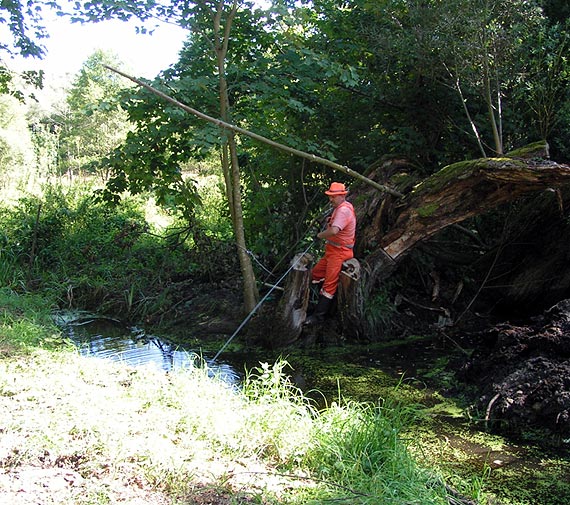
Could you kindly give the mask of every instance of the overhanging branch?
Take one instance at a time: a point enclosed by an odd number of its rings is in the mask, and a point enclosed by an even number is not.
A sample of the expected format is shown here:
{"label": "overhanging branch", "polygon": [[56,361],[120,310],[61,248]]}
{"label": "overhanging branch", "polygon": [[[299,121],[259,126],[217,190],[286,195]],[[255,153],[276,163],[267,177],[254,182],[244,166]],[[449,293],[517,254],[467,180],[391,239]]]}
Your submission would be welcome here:
{"label": "overhanging branch", "polygon": [[250,131],[223,121],[205,114],[184,104],[144,82],[123,72],[104,64],[105,68],[126,78],[139,85],[167,101],[193,115],[226,129],[242,134],[278,149],[309,160],[316,163],[321,164],[342,172],[365,183],[379,190],[390,194],[399,198],[404,197],[401,193],[389,187],[382,185],[343,165],[338,164],[330,160],[289,147],[274,141]]}

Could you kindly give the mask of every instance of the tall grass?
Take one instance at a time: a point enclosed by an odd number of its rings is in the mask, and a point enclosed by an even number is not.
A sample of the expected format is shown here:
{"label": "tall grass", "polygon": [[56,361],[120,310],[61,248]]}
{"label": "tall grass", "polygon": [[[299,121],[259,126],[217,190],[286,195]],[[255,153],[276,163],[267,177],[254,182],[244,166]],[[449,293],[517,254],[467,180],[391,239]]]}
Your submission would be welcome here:
{"label": "tall grass", "polygon": [[437,499],[443,499],[442,495],[429,490],[426,484],[429,480],[410,456],[400,437],[401,430],[408,426],[408,409],[397,405],[377,405],[354,403],[343,405],[335,404],[321,413],[315,435],[316,445],[307,453],[310,466],[318,471],[319,475],[355,493],[363,503],[372,503],[374,499],[378,503],[400,503],[404,502],[437,503]]}
{"label": "tall grass", "polygon": [[[339,402],[321,411],[290,382],[286,362],[266,363],[249,372],[240,388],[217,379],[197,356],[192,367],[168,374],[153,368],[134,368],[80,356],[75,352],[45,351],[65,346],[46,316],[47,310],[30,298],[3,291],[0,302],[3,307],[0,344],[27,351],[0,361],[0,465],[17,481],[40,468],[54,476],[63,473],[75,482],[73,486],[35,488],[37,502],[92,505],[138,499],[137,503],[195,503],[198,496],[214,494],[220,503],[298,504],[325,503],[377,504],[404,503],[433,504],[446,503],[443,486],[412,460],[398,434],[413,417],[413,410],[390,404],[373,405]],[[0,502],[9,496],[10,484],[3,481],[0,473]]]}
{"label": "tall grass", "polygon": [[113,207],[94,198],[95,189],[88,181],[70,186],[46,185],[39,194],[20,194],[18,200],[0,202],[0,287],[48,293],[50,297],[55,296],[60,307],[80,308],[138,321],[143,320],[160,320],[163,313],[176,303],[176,282],[216,282],[229,279],[238,271],[229,218],[224,211],[219,195],[214,191],[205,191],[205,200],[196,208],[195,216],[182,215],[175,210],[149,205],[149,196],[126,197]]}
{"label": "tall grass", "polygon": [[0,286],[4,286],[14,288],[22,287],[25,283],[25,276],[24,271],[19,265],[17,256],[7,247],[0,248]]}
{"label": "tall grass", "polygon": [[32,294],[18,294],[10,288],[0,287],[0,346],[6,354],[7,349],[23,352],[38,348],[67,348],[68,344],[57,327],[53,323],[50,314],[53,303],[45,296],[40,297]]}
{"label": "tall grass", "polygon": [[410,455],[400,437],[401,431],[409,426],[417,413],[415,408],[384,402],[378,405],[339,401],[321,411],[291,383],[284,369],[287,365],[283,360],[272,365],[264,364],[245,381],[244,393],[249,400],[247,432],[256,434],[258,438],[252,442],[258,447],[257,454],[269,459],[284,472],[290,472],[289,477],[303,481],[302,491],[298,485],[287,503],[312,503],[343,502],[357,504],[419,503],[424,504],[446,503],[445,491],[441,485],[434,485],[434,479],[427,471],[420,468]]}
{"label": "tall grass", "polygon": [[82,186],[67,187],[57,186],[44,188],[42,196],[33,195],[21,196],[17,202],[4,206],[0,215],[0,285],[15,289],[42,292],[56,297],[60,307],[77,307],[90,310],[104,310],[110,313],[128,315],[134,319],[144,318],[148,311],[157,309],[153,306],[157,293],[162,292],[172,278],[188,273],[187,249],[182,246],[174,248],[164,239],[152,232],[146,220],[145,201],[132,198],[124,200],[119,206],[112,208],[94,200],[91,187],[86,184]]}

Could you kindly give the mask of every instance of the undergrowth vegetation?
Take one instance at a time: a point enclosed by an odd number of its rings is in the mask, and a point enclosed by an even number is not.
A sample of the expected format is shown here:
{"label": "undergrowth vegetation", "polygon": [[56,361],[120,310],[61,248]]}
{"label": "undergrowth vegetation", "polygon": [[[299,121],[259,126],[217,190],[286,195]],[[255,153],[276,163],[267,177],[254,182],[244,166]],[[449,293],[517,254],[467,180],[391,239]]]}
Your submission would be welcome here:
{"label": "undergrowth vegetation", "polygon": [[[415,463],[398,435],[413,418],[413,412],[399,405],[349,403],[340,399],[322,410],[290,382],[286,361],[262,364],[248,373],[242,384],[226,384],[196,355],[190,368],[169,374],[149,368],[136,368],[80,357],[49,317],[55,309],[75,307],[142,319],[170,304],[169,293],[176,281],[195,279],[216,282],[236,266],[227,264],[229,242],[218,195],[213,187],[193,218],[205,225],[192,229],[169,214],[150,209],[144,199],[128,198],[112,208],[96,200],[88,186],[48,186],[40,196],[29,194],[3,205],[0,220],[0,353],[0,390],[2,438],[0,445],[0,467],[15,478],[0,478],[0,488],[9,502],[18,503],[18,483],[31,479],[29,489],[41,503],[48,495],[54,503],[99,504],[138,499],[151,503],[207,503],[214,491],[218,503],[320,503],[342,499],[355,503],[445,503],[444,485]],[[201,254],[218,270],[199,269]],[[149,212],[159,212],[161,220],[149,218]],[[41,469],[44,480],[36,478]]]}
{"label": "undergrowth vegetation", "polygon": [[344,502],[356,504],[413,503],[431,504],[448,503],[442,479],[422,468],[411,458],[400,435],[417,413],[414,408],[391,403],[366,404],[338,401],[321,411],[289,381],[286,362],[264,363],[249,372],[241,384],[229,384],[214,375],[197,355],[191,367],[168,374],[151,367],[132,368],[125,365],[82,357],[70,349],[49,320],[49,309],[43,301],[5,289],[0,292],[0,349],[5,359],[0,360],[0,423],[3,432],[0,441],[0,502],[20,503],[19,485],[29,479],[28,495],[42,503],[95,504],[142,501],[146,503],[286,503],[295,504]]}
{"label": "undergrowth vegetation", "polygon": [[[437,456],[441,442],[426,443],[426,436],[414,437],[429,411],[417,404],[420,394],[403,394],[403,388],[389,382],[377,393],[378,378],[342,362],[342,369],[330,374],[330,385],[321,372],[318,390],[304,393],[289,379],[294,374],[285,361],[263,363],[249,372],[241,384],[227,384],[196,355],[189,369],[168,373],[148,368],[135,368],[80,357],[51,320],[51,315],[64,309],[82,309],[146,324],[156,318],[170,319],[184,294],[209,302],[208,288],[225,290],[236,278],[235,250],[216,179],[210,177],[194,214],[183,216],[160,207],[144,196],[126,198],[113,207],[95,199],[91,184],[46,186],[41,193],[3,199],[0,215],[0,464],[0,502],[19,504],[21,486],[39,503],[76,504],[140,503],[167,504],[291,503],[295,504],[344,502],[358,504],[449,503],[450,482],[460,495],[485,502],[486,473],[442,465]],[[388,326],[392,310],[383,291],[371,301],[366,315]],[[339,381],[362,384],[362,394],[334,395]],[[185,310],[198,313],[203,307],[194,303]]]}
{"label": "undergrowth vegetation", "polygon": [[[91,184],[85,182],[80,185],[65,185],[46,186],[40,195],[31,194],[22,196],[14,202],[1,204],[0,221],[0,285],[19,291],[40,291],[51,298],[61,308],[79,307],[134,320],[144,320],[162,311],[172,303],[169,290],[174,282],[190,279],[213,282],[228,277],[233,268],[234,254],[227,254],[232,246],[231,238],[222,224],[223,220],[209,204],[219,205],[219,197],[213,189],[196,214],[196,220],[192,226],[178,215],[156,207],[149,210],[151,199],[142,196],[125,198],[117,205],[112,206],[96,199]],[[207,221],[204,227],[199,219]]]}

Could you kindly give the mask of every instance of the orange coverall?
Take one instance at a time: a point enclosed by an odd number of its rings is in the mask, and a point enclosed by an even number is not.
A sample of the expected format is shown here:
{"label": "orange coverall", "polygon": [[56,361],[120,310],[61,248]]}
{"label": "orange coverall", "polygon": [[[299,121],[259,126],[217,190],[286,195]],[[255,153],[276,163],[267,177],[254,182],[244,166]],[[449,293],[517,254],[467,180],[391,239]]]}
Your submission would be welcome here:
{"label": "orange coverall", "polygon": [[353,206],[350,202],[345,201],[337,207],[334,210],[328,221],[328,227],[337,226],[340,231],[331,239],[326,241],[324,256],[317,262],[312,271],[312,282],[317,283],[324,281],[320,294],[332,300],[336,292],[343,261],[353,258],[353,248],[355,239],[356,217]]}

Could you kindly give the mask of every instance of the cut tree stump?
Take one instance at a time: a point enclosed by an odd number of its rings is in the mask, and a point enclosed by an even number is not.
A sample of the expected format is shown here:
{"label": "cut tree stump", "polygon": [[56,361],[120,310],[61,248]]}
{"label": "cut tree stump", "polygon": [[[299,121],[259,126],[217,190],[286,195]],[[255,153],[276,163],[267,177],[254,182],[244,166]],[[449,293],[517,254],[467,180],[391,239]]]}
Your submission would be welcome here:
{"label": "cut tree stump", "polygon": [[[278,347],[290,344],[300,339],[306,344],[316,341],[315,332],[322,331],[329,332],[333,329],[326,322],[322,325],[308,328],[303,326],[307,313],[310,295],[311,269],[313,265],[313,256],[301,253],[296,255],[292,262],[293,267],[288,275],[283,295],[278,305],[276,313],[277,317],[271,322],[271,347]],[[344,262],[339,281],[339,287],[337,293],[337,316],[341,322],[341,326],[344,330],[349,332],[351,338],[365,338],[362,333],[363,325],[361,324],[363,301],[359,287],[361,268],[359,261],[354,258]]]}
{"label": "cut tree stump", "polygon": [[335,316],[340,322],[339,327],[348,332],[347,337],[364,339],[366,335],[362,332],[364,327],[361,323],[363,302],[360,286],[361,266],[358,260],[354,258],[343,263],[337,294],[337,313],[322,324],[309,328],[303,326],[307,314],[311,293],[311,271],[314,261],[313,256],[307,253],[298,253],[291,262],[291,269],[287,277],[283,293],[274,312],[267,312],[260,315],[258,320],[253,323],[255,327],[255,333],[260,334],[262,327],[264,335],[263,339],[265,344],[273,348],[277,348],[289,345],[301,340],[304,344],[309,345],[317,340],[318,332],[333,333],[326,338],[338,338],[338,332],[332,328]]}
{"label": "cut tree stump", "polygon": [[362,321],[363,313],[363,300],[360,289],[361,267],[359,262],[355,257],[344,262],[341,272],[337,294],[337,308],[344,334],[349,338],[359,340],[364,338]]}
{"label": "cut tree stump", "polygon": [[311,276],[311,268],[314,260],[312,255],[308,253],[298,253],[291,262],[291,269],[287,278],[283,294],[274,313],[267,315],[262,324],[267,332],[264,339],[272,347],[279,347],[291,344],[299,339],[302,331],[309,302],[309,287]]}

